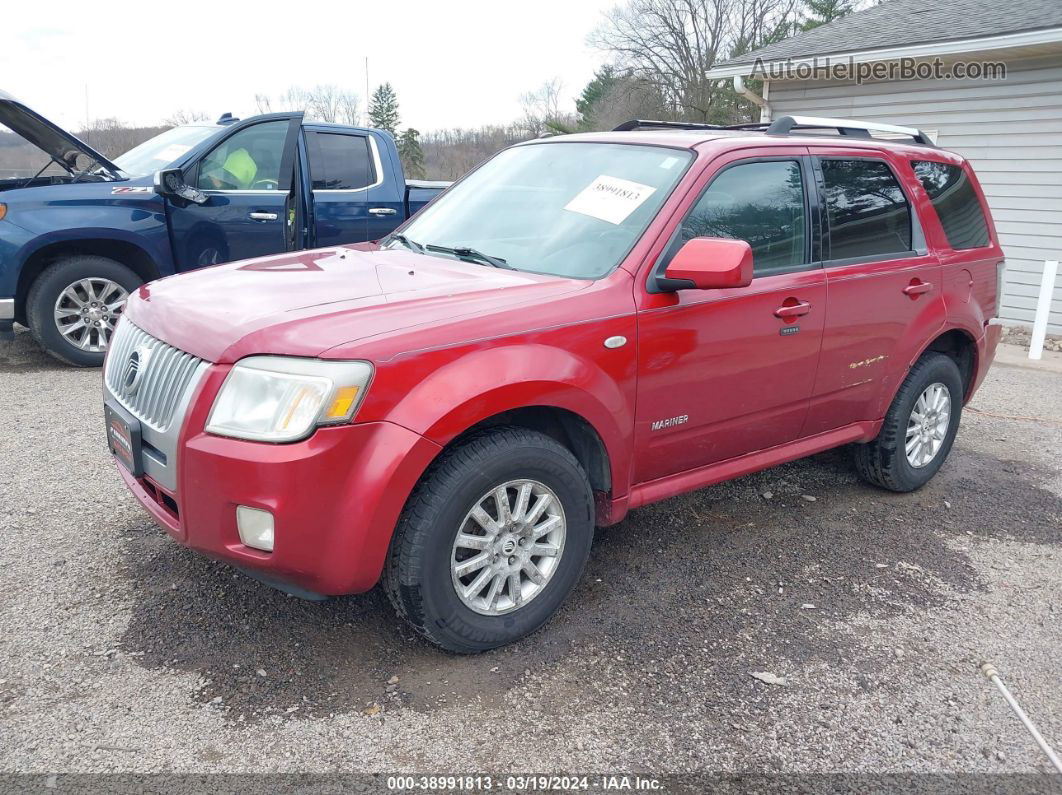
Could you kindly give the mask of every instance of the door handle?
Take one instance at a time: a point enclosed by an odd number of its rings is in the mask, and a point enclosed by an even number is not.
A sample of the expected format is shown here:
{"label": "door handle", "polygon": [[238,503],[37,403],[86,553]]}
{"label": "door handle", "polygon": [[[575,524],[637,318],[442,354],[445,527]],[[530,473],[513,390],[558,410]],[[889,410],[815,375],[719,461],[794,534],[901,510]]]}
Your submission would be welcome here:
{"label": "door handle", "polygon": [[249,215],[250,219],[258,221],[276,221],[279,217],[277,213],[273,212],[250,212]]}
{"label": "door handle", "polygon": [[375,216],[391,216],[397,214],[397,210],[393,208],[387,208],[375,207],[373,208],[369,208],[368,213]]}
{"label": "door handle", "polygon": [[902,290],[904,294],[912,298],[930,291],[932,288],[932,284],[927,282],[922,282],[918,280],[914,280]]}
{"label": "door handle", "polygon": [[784,305],[778,308],[774,312],[775,316],[779,318],[786,319],[802,316],[808,314],[811,309],[811,304],[807,302],[799,301],[790,305]]}

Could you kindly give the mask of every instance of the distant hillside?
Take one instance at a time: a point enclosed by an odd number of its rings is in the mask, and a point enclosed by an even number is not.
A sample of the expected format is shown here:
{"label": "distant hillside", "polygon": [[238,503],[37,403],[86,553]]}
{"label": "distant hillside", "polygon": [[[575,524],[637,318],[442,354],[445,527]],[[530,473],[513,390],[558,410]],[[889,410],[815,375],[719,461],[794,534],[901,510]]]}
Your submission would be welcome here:
{"label": "distant hillside", "polygon": [[[100,120],[89,131],[79,131],[74,134],[110,159],[115,157],[169,128],[164,126],[133,128],[125,127],[112,120]],[[21,137],[0,126],[0,178],[27,177],[37,173],[47,162],[48,158],[42,151],[24,141]],[[52,165],[45,173],[64,173],[57,167]]]}

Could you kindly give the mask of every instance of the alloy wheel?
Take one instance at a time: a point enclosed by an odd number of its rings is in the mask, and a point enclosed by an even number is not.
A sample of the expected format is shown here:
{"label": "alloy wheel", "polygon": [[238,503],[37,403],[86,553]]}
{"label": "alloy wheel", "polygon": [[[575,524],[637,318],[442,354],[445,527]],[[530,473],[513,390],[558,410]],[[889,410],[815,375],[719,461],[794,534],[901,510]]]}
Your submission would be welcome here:
{"label": "alloy wheel", "polygon": [[102,352],[107,350],[115,327],[128,299],[128,291],[118,283],[105,278],[89,277],[73,282],[60,293],[54,308],[54,321],[58,330],[68,342],[81,350],[89,352]]}
{"label": "alloy wheel", "polygon": [[482,615],[501,615],[521,608],[541,593],[557,570],[564,548],[566,525],[563,507],[555,493],[543,483],[534,480],[520,479],[501,484],[479,498],[462,522],[452,548],[451,573],[454,587],[463,604]]}
{"label": "alloy wheel", "polygon": [[905,451],[908,462],[914,468],[924,467],[934,460],[943,444],[949,429],[951,413],[951,398],[949,390],[944,384],[937,382],[927,386],[915,403],[908,421],[905,437]]}

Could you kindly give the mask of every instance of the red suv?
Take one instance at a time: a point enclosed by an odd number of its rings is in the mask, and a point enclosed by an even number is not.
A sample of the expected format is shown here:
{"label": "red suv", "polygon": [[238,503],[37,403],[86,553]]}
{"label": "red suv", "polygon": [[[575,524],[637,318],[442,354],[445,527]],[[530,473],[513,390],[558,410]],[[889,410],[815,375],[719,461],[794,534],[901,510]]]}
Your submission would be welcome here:
{"label": "red suv", "polygon": [[[431,641],[451,651],[477,652],[513,641],[543,626],[573,589],[586,562],[595,526],[615,524],[636,507],[851,442],[859,474],[882,488],[906,492],[924,485],[944,463],[958,429],[961,408],[979,386],[994,355],[1002,255],[978,181],[963,158],[937,149],[918,130],[850,121],[787,117],[751,130],[633,121],[612,132],[534,140],[500,152],[380,243],[304,251],[223,265],[150,283],[131,297],[104,369],[107,434],[123,480],[175,540],[304,597],[358,593],[382,581],[398,612]],[[911,138],[904,143],[870,136],[878,130]],[[292,195],[289,217],[307,212]]]}

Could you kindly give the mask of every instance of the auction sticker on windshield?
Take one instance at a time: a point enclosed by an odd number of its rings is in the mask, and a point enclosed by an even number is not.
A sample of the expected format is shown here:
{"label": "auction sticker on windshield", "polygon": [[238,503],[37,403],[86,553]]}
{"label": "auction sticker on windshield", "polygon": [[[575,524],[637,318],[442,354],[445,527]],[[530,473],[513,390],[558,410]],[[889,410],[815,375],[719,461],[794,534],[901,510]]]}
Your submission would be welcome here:
{"label": "auction sticker on windshield", "polygon": [[656,191],[654,187],[602,174],[565,205],[564,209],[599,219],[614,224],[620,224]]}

